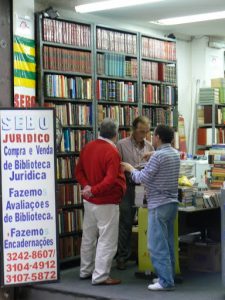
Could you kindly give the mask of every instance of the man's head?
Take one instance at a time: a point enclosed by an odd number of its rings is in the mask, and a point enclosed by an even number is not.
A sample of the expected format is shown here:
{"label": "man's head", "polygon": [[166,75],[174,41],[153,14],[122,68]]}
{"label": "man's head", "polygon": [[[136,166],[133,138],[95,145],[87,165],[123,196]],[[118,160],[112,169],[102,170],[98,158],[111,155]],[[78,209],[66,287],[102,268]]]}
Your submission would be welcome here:
{"label": "man's head", "polygon": [[100,135],[101,137],[109,139],[114,141],[115,142],[117,137],[118,129],[118,124],[115,123],[115,121],[109,118],[105,118],[102,122],[100,126]]}
{"label": "man's head", "polygon": [[173,141],[174,137],[174,131],[171,127],[164,125],[159,125],[155,128],[153,136],[153,146],[156,148],[163,144],[167,143],[171,143]]}
{"label": "man's head", "polygon": [[133,136],[136,142],[140,143],[141,142],[146,138],[146,136],[150,130],[150,121],[147,117],[141,116],[137,116],[139,117],[135,118],[132,124],[133,134]]}

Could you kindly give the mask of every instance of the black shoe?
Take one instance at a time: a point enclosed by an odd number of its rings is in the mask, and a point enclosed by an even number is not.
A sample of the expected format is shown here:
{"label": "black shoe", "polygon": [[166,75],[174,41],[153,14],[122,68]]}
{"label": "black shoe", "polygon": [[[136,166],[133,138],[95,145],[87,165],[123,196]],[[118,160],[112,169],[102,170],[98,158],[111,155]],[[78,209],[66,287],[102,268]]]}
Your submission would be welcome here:
{"label": "black shoe", "polygon": [[126,268],[125,262],[123,261],[117,261],[117,269],[120,270],[125,270]]}
{"label": "black shoe", "polygon": [[81,277],[80,275],[80,280],[85,280],[93,278],[92,277],[92,275],[87,275],[89,276]]}

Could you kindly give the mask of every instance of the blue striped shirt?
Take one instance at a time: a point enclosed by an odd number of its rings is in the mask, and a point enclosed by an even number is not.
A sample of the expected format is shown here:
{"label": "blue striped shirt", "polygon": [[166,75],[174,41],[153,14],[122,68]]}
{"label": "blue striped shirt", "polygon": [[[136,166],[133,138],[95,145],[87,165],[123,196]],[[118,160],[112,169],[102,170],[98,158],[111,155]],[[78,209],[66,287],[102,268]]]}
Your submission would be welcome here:
{"label": "blue striped shirt", "polygon": [[136,170],[132,171],[132,178],[136,183],[140,183],[145,186],[148,206],[149,209],[153,209],[159,206],[173,202],[178,202],[178,179],[179,175],[180,163],[179,153],[169,144],[164,144],[157,148],[157,149],[143,170],[140,171]]}

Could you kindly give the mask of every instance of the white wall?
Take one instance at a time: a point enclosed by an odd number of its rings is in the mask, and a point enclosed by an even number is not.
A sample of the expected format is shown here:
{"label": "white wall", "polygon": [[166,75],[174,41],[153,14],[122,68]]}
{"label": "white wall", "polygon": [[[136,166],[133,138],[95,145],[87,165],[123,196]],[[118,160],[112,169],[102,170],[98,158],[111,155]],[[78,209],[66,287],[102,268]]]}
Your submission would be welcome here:
{"label": "white wall", "polygon": [[183,116],[185,120],[185,130],[186,136],[187,136],[190,129],[190,120],[191,116],[190,113],[190,109],[191,95],[192,87],[190,79],[191,77],[192,67],[190,63],[191,59],[191,42],[189,41],[179,41],[178,39],[177,44],[177,69],[178,91],[178,109],[179,115]]}

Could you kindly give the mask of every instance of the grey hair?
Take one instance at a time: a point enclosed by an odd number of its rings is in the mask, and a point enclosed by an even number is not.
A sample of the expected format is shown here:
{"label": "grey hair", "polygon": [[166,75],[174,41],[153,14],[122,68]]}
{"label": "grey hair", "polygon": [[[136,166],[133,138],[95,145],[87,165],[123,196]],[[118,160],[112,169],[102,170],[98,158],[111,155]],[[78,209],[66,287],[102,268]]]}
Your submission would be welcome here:
{"label": "grey hair", "polygon": [[104,138],[112,139],[113,138],[117,135],[118,131],[118,125],[114,120],[109,118],[105,118],[102,122],[100,126],[100,136]]}

